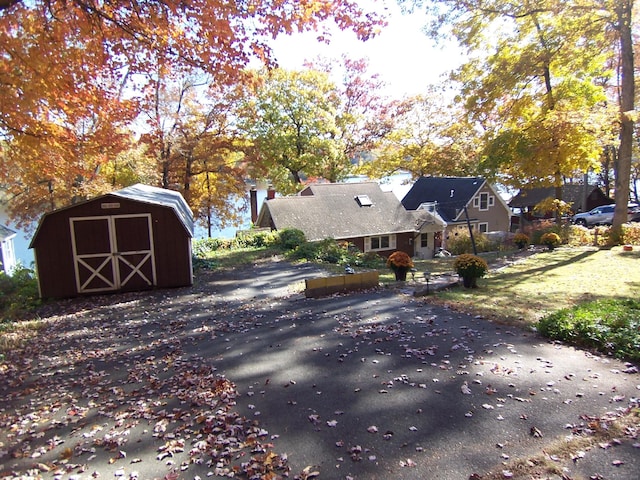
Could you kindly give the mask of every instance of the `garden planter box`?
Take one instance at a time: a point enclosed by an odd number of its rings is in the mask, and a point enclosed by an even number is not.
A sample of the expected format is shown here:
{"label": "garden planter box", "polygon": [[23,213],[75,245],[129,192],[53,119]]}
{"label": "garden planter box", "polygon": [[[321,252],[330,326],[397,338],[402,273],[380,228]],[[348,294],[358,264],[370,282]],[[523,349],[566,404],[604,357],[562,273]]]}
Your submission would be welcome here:
{"label": "garden planter box", "polygon": [[379,285],[379,273],[376,271],[369,271],[360,273],[327,277],[305,280],[305,296],[308,298],[318,298],[336,293],[371,288]]}

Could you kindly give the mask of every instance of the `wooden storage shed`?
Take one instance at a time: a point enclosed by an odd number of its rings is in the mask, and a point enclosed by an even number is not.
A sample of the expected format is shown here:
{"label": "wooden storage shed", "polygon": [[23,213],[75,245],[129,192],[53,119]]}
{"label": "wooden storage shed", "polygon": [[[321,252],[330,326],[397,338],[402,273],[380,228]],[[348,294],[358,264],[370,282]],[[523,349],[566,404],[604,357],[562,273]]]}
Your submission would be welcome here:
{"label": "wooden storage shed", "polygon": [[114,192],[45,214],[42,218],[30,246],[34,251],[41,298],[59,298],[100,293],[131,291],[192,285],[193,279],[191,241],[193,234],[193,214],[179,192],[137,184]]}

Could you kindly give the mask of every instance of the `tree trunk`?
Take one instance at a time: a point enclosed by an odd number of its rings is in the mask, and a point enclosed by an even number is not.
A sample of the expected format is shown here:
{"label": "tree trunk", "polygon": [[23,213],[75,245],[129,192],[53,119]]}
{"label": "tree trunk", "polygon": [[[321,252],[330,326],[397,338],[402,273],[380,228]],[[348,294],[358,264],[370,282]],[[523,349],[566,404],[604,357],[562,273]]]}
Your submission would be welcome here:
{"label": "tree trunk", "polygon": [[621,72],[620,105],[620,115],[621,129],[615,183],[615,194],[616,204],[612,228],[612,241],[619,244],[621,240],[621,225],[627,221],[627,206],[629,198],[633,134],[634,122],[633,118],[635,89],[634,80],[634,59],[632,34],[631,29],[633,0],[619,0],[616,10],[620,40]]}

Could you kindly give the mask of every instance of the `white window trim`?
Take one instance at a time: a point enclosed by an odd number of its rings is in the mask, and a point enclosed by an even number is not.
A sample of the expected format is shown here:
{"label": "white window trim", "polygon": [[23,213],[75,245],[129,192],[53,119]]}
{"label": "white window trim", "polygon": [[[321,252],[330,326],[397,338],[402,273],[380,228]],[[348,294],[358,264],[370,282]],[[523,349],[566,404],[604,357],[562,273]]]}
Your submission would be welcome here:
{"label": "white window trim", "polygon": [[[427,232],[422,232],[418,238],[418,239],[420,243],[420,248],[429,248],[429,233]],[[426,245],[422,245],[422,243],[423,237],[426,241]]]}
{"label": "white window trim", "polygon": [[[484,233],[489,231],[489,226],[488,222],[481,222],[477,224],[477,231],[480,232]],[[480,228],[484,225],[486,229],[484,231]]]}
{"label": "white window trim", "polygon": [[[389,234],[385,235],[378,235],[366,237],[364,242],[365,252],[374,251],[384,251],[396,248],[397,243],[395,234]],[[372,238],[381,238],[384,237],[389,237],[389,247],[375,249],[371,247],[372,241],[371,243]]]}
{"label": "white window trim", "polygon": [[[481,192],[476,199],[478,200],[477,203],[477,208],[481,211],[487,211],[491,207],[493,202],[494,202],[493,197],[487,192]],[[482,196],[486,196],[486,208],[482,208],[482,202],[481,200]],[[474,206],[476,206],[476,203],[474,199]]]}

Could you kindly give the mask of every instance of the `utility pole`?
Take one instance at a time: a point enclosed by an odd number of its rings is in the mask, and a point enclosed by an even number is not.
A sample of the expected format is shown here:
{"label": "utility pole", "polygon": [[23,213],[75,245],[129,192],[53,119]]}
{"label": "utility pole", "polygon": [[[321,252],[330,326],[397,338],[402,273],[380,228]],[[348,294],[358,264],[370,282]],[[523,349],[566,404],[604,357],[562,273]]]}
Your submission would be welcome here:
{"label": "utility pole", "polygon": [[474,255],[477,255],[477,250],[474,237],[473,230],[471,226],[466,205],[464,207],[464,211],[468,228],[472,245],[473,249]]}

